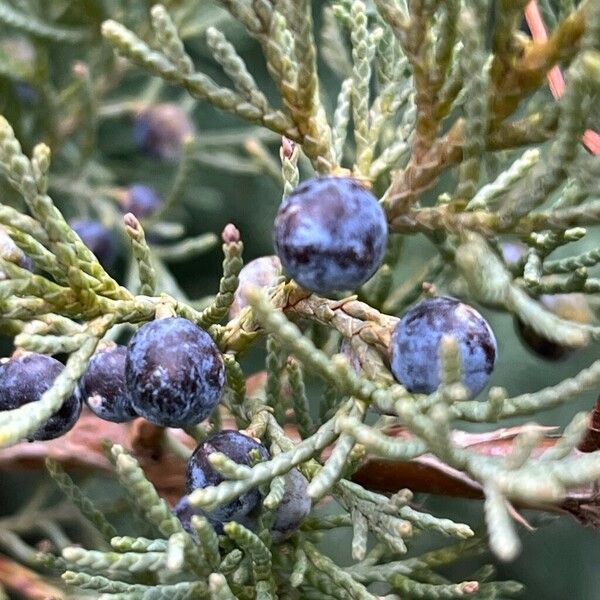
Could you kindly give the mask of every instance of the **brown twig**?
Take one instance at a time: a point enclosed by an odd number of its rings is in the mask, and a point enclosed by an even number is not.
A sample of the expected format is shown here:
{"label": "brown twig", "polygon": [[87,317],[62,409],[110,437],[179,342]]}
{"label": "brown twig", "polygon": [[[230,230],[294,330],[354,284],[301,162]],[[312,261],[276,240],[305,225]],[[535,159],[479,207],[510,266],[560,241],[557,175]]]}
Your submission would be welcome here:
{"label": "brown twig", "polygon": [[[424,455],[407,462],[389,461],[379,458],[367,457],[353,476],[353,480],[369,489],[382,492],[393,493],[402,488],[407,488],[411,491],[473,499],[483,499],[484,495],[481,485],[464,473],[446,465],[436,457],[431,455]],[[537,506],[516,503],[517,508],[529,508],[571,515],[583,525],[600,528],[600,493],[596,482],[584,488],[569,491],[561,504]],[[484,455],[507,456],[513,451],[513,443],[518,435],[531,425],[527,425],[501,429],[488,433],[474,434],[455,430],[452,435],[453,441],[456,445]],[[552,433],[557,428],[538,426],[545,434],[532,453],[532,457],[538,457],[545,451],[553,447],[560,437]],[[412,434],[402,427],[396,427],[386,432],[394,437],[411,438]]]}
{"label": "brown twig", "polygon": [[[148,478],[156,487],[160,495],[173,505],[183,494],[185,478],[185,462],[163,449],[155,427],[140,419],[128,424],[117,424],[101,421],[87,411],[73,430],[56,441],[25,443],[0,451],[0,470],[44,469],[44,459],[49,456],[60,462],[65,468],[110,471],[112,467],[103,452],[102,440],[107,438],[133,452],[136,442],[138,451],[136,455]],[[450,467],[432,455],[424,455],[407,462],[398,462],[367,456],[353,476],[354,480],[369,489],[391,493],[405,487],[417,492],[476,499],[483,498],[481,486],[465,474]],[[518,426],[486,433],[476,434],[455,430],[452,435],[455,445],[486,455],[506,456],[512,451],[514,439],[526,426]],[[568,512],[583,524],[600,527],[600,496],[595,485],[569,492],[563,503],[556,506],[528,507],[555,512]],[[552,447],[559,438],[553,434],[554,427],[540,427],[545,435],[532,454],[537,457],[545,450]],[[168,430],[181,442],[190,448],[194,447],[195,441],[181,430]],[[412,434],[399,425],[385,432],[395,437],[410,438]],[[299,436],[293,424],[286,426],[286,434],[297,441]],[[252,379],[251,386],[264,385],[264,374],[260,373]],[[223,428],[235,428],[233,419],[224,415]],[[155,448],[140,441],[154,440],[160,447]],[[323,459],[328,455],[328,449],[323,452]]]}
{"label": "brown twig", "polygon": [[65,593],[58,588],[46,582],[40,575],[28,568],[23,566],[7,557],[0,555],[0,583],[10,591],[15,593],[20,597],[30,600],[62,600],[66,597]]}
{"label": "brown twig", "polygon": [[[480,484],[463,473],[447,465],[433,455],[424,455],[407,462],[400,463],[379,458],[367,457],[354,476],[354,480],[370,489],[387,492],[394,492],[403,487],[407,487],[413,491],[469,498],[483,498],[482,488]],[[498,430],[488,433],[474,434],[462,431],[453,431],[452,440],[456,445],[482,454],[498,456],[507,456],[511,452],[515,437],[531,426],[518,426]],[[546,435],[533,453],[533,456],[538,456],[545,450],[553,446],[557,438],[549,434],[557,428],[539,426]],[[386,431],[386,435],[411,440],[412,435],[405,427],[397,426]]]}
{"label": "brown twig", "polygon": [[588,426],[586,434],[578,446],[578,449],[582,452],[593,452],[600,449],[600,397],[599,395],[595,406],[589,416]]}

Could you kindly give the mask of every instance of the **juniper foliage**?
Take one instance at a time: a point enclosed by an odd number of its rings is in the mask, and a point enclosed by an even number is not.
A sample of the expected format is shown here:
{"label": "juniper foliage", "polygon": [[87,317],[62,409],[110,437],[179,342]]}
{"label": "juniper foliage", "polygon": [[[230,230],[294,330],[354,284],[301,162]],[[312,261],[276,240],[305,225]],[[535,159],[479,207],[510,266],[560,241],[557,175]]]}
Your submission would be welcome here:
{"label": "juniper foliage", "polygon": [[[599,158],[585,150],[580,140],[592,123],[600,90],[600,1],[540,3],[551,31],[547,40],[533,42],[518,29],[526,2],[396,0],[311,2],[306,0],[167,1],[148,10],[145,2],[87,0],[80,3],[1,0],[0,21],[5,27],[0,73],[14,97],[0,121],[0,168],[4,181],[0,223],[11,241],[0,246],[0,327],[20,349],[68,356],[65,369],[40,401],[0,414],[0,448],[15,446],[55,412],[74,389],[97,346],[159,316],[178,315],[207,329],[225,356],[227,387],[220,415],[188,432],[200,439],[225,416],[269,446],[272,458],[243,469],[220,455],[213,466],[224,474],[224,483],[193,492],[188,499],[195,508],[214,509],[257,487],[265,494],[263,512],[256,532],[232,522],[218,536],[205,518],[194,516],[188,533],[149,480],[132,450],[112,442],[106,453],[145,536],[121,537],[99,506],[78,487],[56,460],[48,460],[49,473],[94,529],[94,548],[73,546],[61,526],[72,516],[64,505],[45,509],[46,489],[0,531],[0,546],[33,570],[62,575],[67,596],[110,599],[193,598],[229,599],[322,598],[504,598],[518,594],[522,586],[513,581],[495,581],[489,568],[458,584],[440,574],[440,567],[489,549],[502,560],[515,559],[520,549],[514,506],[555,507],[600,478],[600,452],[576,452],[588,421],[578,413],[551,449],[539,454],[540,429],[525,427],[508,455],[481,454],[457,442],[465,422],[485,423],[492,432],[507,418],[529,416],[569,402],[600,385],[600,359],[556,386],[514,396],[498,386],[474,399],[460,383],[460,357],[455,339],[445,337],[440,345],[441,386],[428,396],[411,393],[390,376],[389,338],[401,312],[421,296],[442,290],[507,312],[548,341],[574,348],[599,343],[600,326],[555,315],[539,298],[545,294],[581,293],[597,308],[599,249],[569,253],[569,247],[600,223]],[[383,266],[354,296],[328,298],[307,292],[283,276],[264,288],[243,290],[248,305],[227,321],[242,266],[243,236],[231,225],[223,230],[223,275],[213,297],[190,299],[178,285],[166,263],[198,256],[218,243],[213,232],[187,239],[173,215],[198,163],[213,168],[271,176],[286,195],[311,174],[353,175],[376,192],[387,215],[391,237]],[[252,125],[242,159],[238,147],[246,134],[237,130],[209,138],[191,129],[179,140],[170,188],[159,211],[139,220],[118,210],[123,194],[100,150],[103,123],[157,105],[167,92],[190,114],[198,100]],[[401,464],[429,454],[476,486],[484,496],[487,532],[414,508],[408,489],[387,496],[352,480],[366,456]],[[308,493],[314,503],[332,496],[341,508],[333,516],[311,515],[291,538],[273,541],[269,526],[282,496],[284,476],[296,466],[310,481]],[[123,285],[102,267],[65,220],[72,201],[124,235],[128,275]],[[239,41],[239,27],[259,45],[277,93],[261,88],[228,35]],[[256,394],[247,392],[239,357],[262,338],[267,338],[266,383]],[[425,235],[437,253],[422,269],[398,282],[404,238]],[[352,565],[339,566],[317,544],[325,532],[339,528],[352,528]],[[30,514],[37,514],[56,552],[37,553],[21,539],[34,524]],[[436,533],[451,538],[442,548],[406,558],[414,537]],[[558,63],[566,72],[566,89],[559,103],[548,97],[545,74]],[[69,73],[56,73],[52,62],[76,45],[82,58]],[[527,248],[522,258],[510,264],[500,252],[502,242],[517,237]],[[189,449],[168,432],[160,430],[161,443],[183,461]],[[340,78],[334,107],[326,96],[321,73],[327,69]],[[187,49],[204,40],[212,65],[196,65]],[[316,400],[306,378],[321,378],[325,389]],[[339,349],[342,338],[349,345],[352,361]],[[34,262],[33,271],[19,263],[25,254]],[[392,425],[404,427],[409,436],[394,436]],[[281,139],[278,164],[271,143]],[[317,401],[319,419],[309,410]]]}

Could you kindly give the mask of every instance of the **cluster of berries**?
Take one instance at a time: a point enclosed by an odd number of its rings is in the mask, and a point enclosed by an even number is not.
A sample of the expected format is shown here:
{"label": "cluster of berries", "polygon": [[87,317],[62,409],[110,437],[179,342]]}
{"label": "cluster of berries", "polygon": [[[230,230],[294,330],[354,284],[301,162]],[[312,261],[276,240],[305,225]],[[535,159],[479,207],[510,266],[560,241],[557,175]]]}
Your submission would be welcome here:
{"label": "cluster of berries", "polygon": [[[63,404],[60,410],[31,436],[31,440],[48,440],[62,435],[71,429],[79,417],[84,400],[95,414],[104,419],[123,423],[139,415],[160,426],[182,427],[198,423],[207,417],[219,401],[224,385],[224,367],[222,358],[215,344],[207,333],[187,320],[174,318],[155,321],[142,326],[132,338],[127,348],[118,345],[100,350],[92,358],[76,390]],[[52,385],[64,366],[53,357],[28,352],[8,359],[0,367],[0,411],[10,410],[38,400]],[[150,155],[165,160],[173,160],[178,157],[185,139],[194,135],[193,125],[186,112],[176,104],[166,103],[150,107],[140,112],[134,122],[134,136],[140,149]],[[69,224],[106,269],[111,269],[116,258],[118,243],[113,231],[95,219],[74,219]],[[115,194],[123,213],[132,213],[139,218],[151,216],[160,208],[162,200],[154,188],[143,184],[134,184]],[[33,265],[27,256],[22,255],[18,263],[33,271]],[[19,251],[6,235],[1,238],[11,244],[11,251]]]}
{"label": "cluster of berries", "polygon": [[[224,363],[220,352],[209,334],[186,319],[172,317],[145,324],[134,334],[127,347],[116,345],[101,349],[93,356],[75,392],[49,420],[30,437],[40,441],[60,436],[74,426],[84,401],[99,418],[121,423],[140,416],[161,427],[187,427],[205,420],[219,402],[224,388]],[[388,237],[385,215],[375,196],[354,179],[343,177],[321,177],[305,182],[284,199],[274,224],[274,244],[277,255],[259,258],[244,267],[230,316],[234,317],[245,307],[244,290],[251,285],[267,287],[284,272],[310,291],[320,293],[354,290],[368,280],[382,264]],[[443,336],[451,336],[457,341],[461,367],[461,381],[473,397],[487,385],[497,359],[497,343],[489,324],[476,310],[454,298],[442,296],[423,300],[404,314],[392,333],[389,350],[391,372],[410,392],[430,394],[441,384],[439,348]],[[223,478],[208,459],[213,452],[221,452],[239,464],[249,465],[254,460],[267,460],[271,456],[263,445],[237,431],[222,431],[200,444],[189,461],[186,493],[175,509],[187,529],[194,512],[186,497],[196,489],[218,484]],[[39,399],[65,367],[53,358],[33,353],[15,356],[0,365],[0,410],[10,410]],[[274,515],[272,532],[282,537],[295,528],[310,510],[305,478],[295,469],[287,477],[284,497]],[[220,531],[224,522],[234,520],[254,528],[262,497],[258,490],[253,490],[212,512],[199,511]],[[75,230],[102,262],[110,262],[114,248],[109,232],[96,222],[74,223]],[[156,211],[161,200],[150,187],[137,185],[130,187],[123,207],[142,217]],[[147,122],[140,129],[140,137],[152,130],[156,115],[146,115]]]}
{"label": "cluster of berries", "polygon": [[[200,443],[190,458],[187,467],[186,493],[176,505],[174,511],[181,521],[185,529],[192,533],[191,518],[194,514],[205,516],[218,533],[222,533],[224,523],[235,521],[254,531],[261,511],[263,496],[258,489],[250,490],[231,502],[212,511],[192,508],[187,497],[195,490],[217,485],[225,479],[211,464],[210,455],[216,452],[222,453],[237,464],[250,466],[256,462],[270,460],[270,454],[263,444],[240,432],[232,430],[223,430]],[[285,476],[285,485],[283,497],[274,512],[271,527],[271,533],[274,541],[279,542],[294,532],[311,510],[311,501],[307,494],[308,481],[295,467]]]}
{"label": "cluster of berries", "polygon": [[[71,427],[80,409],[79,395],[99,417],[119,422],[141,416],[158,425],[176,427],[189,426],[206,418],[219,401],[224,385],[223,358],[208,334],[185,319],[172,318],[154,321],[141,327],[131,340],[128,347],[117,346],[100,351],[93,357],[77,391],[52,419],[51,432],[59,431],[55,420],[62,420],[65,430]],[[248,264],[240,274],[240,287],[231,310],[233,317],[245,306],[243,291],[249,285],[268,286],[284,271],[308,290],[320,293],[355,289],[371,277],[381,264],[387,243],[387,226],[384,213],[374,195],[354,179],[343,177],[322,177],[306,181],[284,199],[274,224],[274,244],[278,256],[263,257]],[[490,326],[476,310],[453,298],[439,297],[425,300],[405,313],[393,332],[389,350],[392,374],[411,392],[432,393],[440,385],[439,345],[443,336],[450,335],[458,342],[463,383],[472,395],[477,395],[487,384],[497,358],[497,344]],[[53,359],[35,354],[12,359],[1,366],[0,383],[6,379],[5,389],[10,390],[20,371],[25,382],[35,370],[46,369],[46,377],[34,377],[33,382],[3,396],[2,409],[7,410],[38,399],[53,380],[62,366]],[[131,186],[127,209],[149,215],[161,201],[149,187]],[[114,247],[99,228],[89,225],[77,230],[99,258],[107,258]],[[35,434],[36,439],[46,439],[50,434]]]}
{"label": "cluster of berries", "polygon": [[[382,264],[387,241],[387,226],[384,213],[375,196],[357,181],[347,177],[320,177],[304,182],[283,200],[274,224],[273,237],[277,257],[265,257],[257,260],[247,275],[248,283],[263,285],[279,276],[280,268],[307,290],[322,294],[356,289],[370,278]],[[392,374],[410,391],[417,393],[432,393],[440,385],[439,344],[445,334],[454,337],[458,343],[462,369],[462,382],[473,395],[477,395],[487,383],[496,362],[497,344],[492,331],[485,319],[471,307],[453,298],[442,297],[425,300],[407,312],[399,322],[393,333],[389,350]],[[592,317],[586,298],[581,294],[542,295],[539,300],[544,307],[557,316],[578,322],[589,323]],[[538,356],[551,360],[568,356],[572,349],[548,340],[517,318],[515,324],[524,344]],[[509,267],[524,259],[527,249],[523,245],[509,242],[503,245],[504,260]],[[241,289],[246,284],[242,270]]]}
{"label": "cluster of berries", "polygon": [[[141,416],[153,424],[168,427],[184,427],[199,423],[209,415],[218,403],[224,388],[224,363],[220,352],[211,337],[202,329],[186,319],[174,317],[156,320],[145,324],[131,337],[128,347],[116,345],[102,349],[95,353],[76,389],[55,414],[31,436],[30,440],[47,440],[61,436],[72,428],[80,415],[83,401],[99,418],[120,423]],[[0,366],[0,411],[11,410],[40,399],[51,386],[64,367],[59,361],[51,357],[35,353],[28,353],[10,358]]]}
{"label": "cluster of berries", "polygon": [[[189,116],[179,105],[172,103],[163,103],[148,107],[140,112],[134,120],[133,135],[140,150],[149,156],[168,161],[174,161],[179,157],[185,138],[194,136],[194,126]],[[113,232],[97,220],[87,218],[71,220],[70,225],[97,258],[104,268],[110,270],[116,258],[117,241]],[[154,187],[140,183],[135,183],[122,190],[117,190],[114,195],[123,213],[131,213],[140,219],[149,217],[161,207],[162,199]]]}
{"label": "cluster of berries", "polygon": [[[387,244],[388,231],[384,212],[373,194],[354,179],[343,177],[320,177],[303,183],[284,199],[275,221],[273,237],[276,251],[285,272],[310,291],[321,293],[355,289],[368,280],[382,264]],[[496,360],[497,346],[492,330],[482,316],[472,308],[452,298],[441,297],[425,300],[407,312],[395,328],[390,344],[391,369],[395,377],[411,392],[431,394],[440,385],[439,344],[444,335],[453,335],[459,346],[462,369],[462,382],[474,396],[487,385]],[[266,263],[261,273],[269,272]]]}
{"label": "cluster of berries", "polygon": [[[128,347],[117,345],[105,347],[95,353],[76,389],[59,410],[31,435],[30,441],[50,440],[65,434],[74,426],[81,413],[83,401],[99,418],[122,424],[139,416],[159,426],[182,427],[199,423],[209,415],[218,403],[224,388],[224,364],[221,354],[212,339],[205,331],[184,318],[164,318],[145,324],[133,336]],[[257,460],[267,460],[271,457],[264,445],[237,431],[223,430],[199,444],[188,462],[186,492],[174,510],[186,528],[192,532],[190,520],[193,514],[205,515],[218,532],[222,534],[224,522],[237,521],[252,529],[256,527],[263,497],[258,489],[247,492],[234,501],[211,512],[193,509],[186,497],[196,489],[220,483],[224,479],[211,465],[209,457],[213,452],[221,452],[236,463],[249,466]],[[0,411],[11,410],[40,399],[65,367],[58,360],[42,354],[28,353],[17,355],[0,365]],[[306,492],[308,482],[296,468],[285,477],[284,494],[273,515],[271,529],[274,541],[283,540],[294,531],[310,511],[311,502]]]}

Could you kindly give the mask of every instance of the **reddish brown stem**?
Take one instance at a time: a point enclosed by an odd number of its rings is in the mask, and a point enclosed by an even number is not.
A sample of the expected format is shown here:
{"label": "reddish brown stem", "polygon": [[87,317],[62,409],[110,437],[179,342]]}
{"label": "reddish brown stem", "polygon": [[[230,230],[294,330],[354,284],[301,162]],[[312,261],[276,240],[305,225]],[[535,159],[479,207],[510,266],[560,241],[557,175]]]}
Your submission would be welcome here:
{"label": "reddish brown stem", "polygon": [[22,598],[30,600],[62,600],[67,597],[60,589],[46,582],[35,572],[4,556],[0,556],[0,582],[8,591],[12,592]]}
{"label": "reddish brown stem", "polygon": [[589,415],[588,428],[585,436],[577,448],[582,452],[592,452],[600,449],[600,397],[599,395],[595,406]]}
{"label": "reddish brown stem", "polygon": [[[546,42],[548,38],[547,32],[538,6],[536,0],[531,0],[525,8],[525,17],[534,40],[540,42]],[[564,94],[565,88],[565,82],[560,68],[556,64],[548,72],[547,77],[552,94],[555,99],[559,99]],[[595,131],[588,129],[583,134],[582,142],[591,153],[596,154],[600,154],[600,135]]]}
{"label": "reddish brown stem", "polygon": [[[49,456],[59,461],[67,468],[110,471],[112,467],[103,454],[102,440],[107,438],[133,452],[137,446],[136,455],[148,478],[156,487],[160,495],[173,505],[183,493],[185,477],[185,462],[159,447],[142,443],[154,439],[158,429],[140,419],[130,424],[116,424],[98,420],[93,414],[86,412],[72,431],[60,439],[47,442],[22,443],[0,451],[0,470],[44,469],[44,459]],[[391,493],[407,487],[413,491],[467,498],[483,498],[481,486],[465,474],[450,467],[432,455],[425,455],[408,462],[390,461],[367,456],[352,478],[370,490]],[[453,431],[453,442],[457,445],[485,455],[505,456],[511,452],[515,437],[523,431],[523,427],[514,427],[481,434],[472,434],[461,431]],[[578,490],[570,491],[562,505],[537,507],[546,510],[570,513],[583,523],[600,527],[600,500],[595,485]],[[551,433],[555,428],[543,427],[544,437],[532,455],[538,456],[545,450],[553,446],[559,438]],[[168,430],[191,449],[196,442],[180,430]],[[412,433],[399,426],[385,432],[395,437],[410,438]],[[293,439],[300,439],[293,425],[288,425],[285,432]],[[224,416],[223,428],[234,428],[233,419]],[[600,413],[596,413],[595,419],[600,419]],[[330,450],[323,452],[324,459]],[[594,426],[599,421],[591,419]]]}

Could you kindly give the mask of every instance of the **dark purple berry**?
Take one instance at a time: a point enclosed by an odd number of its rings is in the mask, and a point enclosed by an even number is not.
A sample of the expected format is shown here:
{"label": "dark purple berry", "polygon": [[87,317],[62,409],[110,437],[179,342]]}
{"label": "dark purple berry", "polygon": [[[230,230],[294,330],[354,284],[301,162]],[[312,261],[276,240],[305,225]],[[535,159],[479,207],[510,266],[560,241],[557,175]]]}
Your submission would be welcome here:
{"label": "dark purple berry", "polygon": [[125,367],[127,352],[127,347],[117,345],[97,351],[91,358],[85,373],[80,382],[80,389],[83,399],[94,414],[105,420],[120,423],[129,421],[138,416],[132,406],[130,397],[125,384]]}
{"label": "dark purple berry", "polygon": [[[191,534],[196,535],[191,523],[192,516],[196,515],[205,517],[218,534],[222,534],[224,523],[202,509],[192,507],[186,495],[181,498],[174,507],[172,512],[178,517],[181,522],[184,529]],[[252,531],[256,531],[258,511],[254,511],[250,514],[245,516],[241,516],[229,520],[234,520]]]}
{"label": "dark purple berry", "polygon": [[[223,430],[200,443],[188,461],[187,470],[187,493],[189,494],[195,490],[211,486],[216,486],[224,480],[223,476],[213,468],[208,458],[212,453],[219,452],[224,454],[236,463],[250,466],[252,462],[250,451],[257,450],[261,459],[267,460],[271,457],[265,446],[251,438],[237,431],[231,430]],[[203,512],[220,533],[223,524],[230,521],[236,521],[246,525],[251,523],[255,510],[259,510],[261,503],[261,494],[256,488],[243,494],[231,502],[212,511]]]}
{"label": "dark purple berry", "polygon": [[185,427],[199,423],[208,416],[219,402],[224,388],[224,362],[218,348],[208,333],[187,319],[172,317],[157,320],[144,324],[131,338],[128,348],[125,372],[127,389],[130,395],[133,407],[137,414],[157,425],[168,427]]}
{"label": "dark purple berry", "polygon": [[162,103],[148,108],[142,111],[136,116],[133,135],[136,142],[141,149],[152,157],[173,162],[179,158],[184,143],[186,139],[194,136],[195,128],[187,113],[178,105],[174,103]]}
{"label": "dark purple berry", "polygon": [[20,102],[27,105],[32,105],[36,103],[39,98],[39,93],[30,82],[35,78],[36,58],[36,50],[33,44],[27,37],[18,35],[10,35],[0,39],[0,62],[7,64],[11,64],[11,69],[4,74],[19,74],[21,78],[14,81],[12,85],[15,95]]}
{"label": "dark purple berry", "polygon": [[123,207],[124,212],[130,212],[140,219],[151,215],[158,210],[162,202],[161,198],[153,187],[141,184],[135,184],[128,187],[125,196]]}
{"label": "dark purple berry", "polygon": [[87,219],[75,219],[70,222],[71,227],[75,231],[82,241],[96,257],[101,264],[105,269],[109,269],[112,265],[116,257],[116,241],[112,232],[101,223],[95,220]]}
{"label": "dark purple berry", "polygon": [[275,249],[286,273],[306,289],[319,293],[356,289],[371,277],[382,263],[387,243],[388,232],[385,215],[375,196],[352,178],[328,176],[312,179],[303,183],[283,200],[275,221],[273,234]]}
{"label": "dark purple berry", "polygon": [[178,517],[183,527],[188,533],[193,534],[194,532],[191,523],[192,516],[202,514],[202,511],[198,509],[194,509],[190,504],[187,496],[182,496],[172,509],[173,514]]}
{"label": "dark purple berry", "polygon": [[246,264],[241,270],[239,276],[239,285],[235,293],[234,300],[229,313],[231,318],[235,317],[241,310],[248,305],[244,297],[244,293],[249,286],[266,287],[272,284],[281,275],[281,264],[278,257],[273,255],[269,255],[255,259]]}
{"label": "dark purple berry", "polygon": [[[560,318],[584,324],[592,323],[593,317],[585,295],[576,293],[567,294],[542,295],[537,299],[545,308]],[[576,348],[557,343],[546,338],[531,327],[522,322],[519,318],[515,318],[515,328],[528,349],[542,358],[555,361],[566,358],[571,355]]]}
{"label": "dark purple berry", "polygon": [[37,90],[31,84],[23,82],[16,82],[14,85],[14,91],[17,98],[26,105],[32,106],[36,104],[39,98],[39,94]]}
{"label": "dark purple berry", "polygon": [[311,500],[307,493],[308,483],[307,479],[301,474],[299,470],[294,468],[286,475],[285,482],[285,491],[283,497],[274,514],[275,518],[272,528],[272,532],[273,540],[277,543],[285,539],[295,532],[310,512],[311,508]]}
{"label": "dark purple berry", "polygon": [[[64,370],[64,365],[52,357],[35,353],[30,353],[12,358],[0,365],[0,411],[12,410],[29,403],[39,401],[44,393],[51,388],[56,378]],[[82,404],[79,393],[76,389],[63,403],[59,410],[53,415],[30,436],[30,441],[41,441],[53,439],[65,434],[74,426],[81,412]]]}
{"label": "dark purple berry", "polygon": [[497,354],[497,344],[493,332],[485,319],[473,308],[453,298],[447,297],[439,297],[424,300],[405,313],[393,331],[390,348],[391,354],[391,368],[395,378],[411,392],[430,394],[440,386],[439,344],[444,334],[455,338],[460,349],[462,376],[462,382],[474,397],[486,386],[494,367]]}

